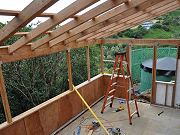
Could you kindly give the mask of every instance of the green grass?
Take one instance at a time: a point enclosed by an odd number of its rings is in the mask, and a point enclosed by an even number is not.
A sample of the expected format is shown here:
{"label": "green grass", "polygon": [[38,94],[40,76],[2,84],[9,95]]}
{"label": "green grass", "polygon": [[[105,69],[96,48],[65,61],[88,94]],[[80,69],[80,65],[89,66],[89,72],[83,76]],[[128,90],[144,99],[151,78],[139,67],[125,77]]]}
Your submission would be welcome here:
{"label": "green grass", "polygon": [[165,31],[161,29],[150,29],[148,33],[144,35],[144,38],[150,38],[159,39],[157,38],[162,39],[168,39],[173,37],[173,33],[171,31],[169,32]]}

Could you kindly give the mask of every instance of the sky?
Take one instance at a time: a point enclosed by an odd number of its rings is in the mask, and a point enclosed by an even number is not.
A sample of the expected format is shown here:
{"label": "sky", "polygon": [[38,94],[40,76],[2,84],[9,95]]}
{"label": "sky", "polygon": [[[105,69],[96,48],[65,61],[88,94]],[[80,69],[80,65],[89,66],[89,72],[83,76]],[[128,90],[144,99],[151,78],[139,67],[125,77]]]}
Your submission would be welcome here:
{"label": "sky", "polygon": [[[22,10],[34,0],[0,0],[1,1],[0,8],[1,9],[16,10],[20,10],[20,11]],[[52,13],[57,13],[72,3],[76,1],[77,0],[60,0],[57,2],[52,6],[45,11],[45,12]],[[12,20],[14,18],[9,16],[8,17],[6,16],[0,16],[0,22],[5,23],[8,21]],[[38,21],[43,22],[49,18],[40,17],[38,17],[36,18],[27,25],[34,23],[37,23]],[[79,15],[84,13],[96,6],[105,1],[107,0],[100,0],[98,3],[93,5],[89,8],[79,13]],[[70,19],[62,23],[62,25],[72,20]]]}

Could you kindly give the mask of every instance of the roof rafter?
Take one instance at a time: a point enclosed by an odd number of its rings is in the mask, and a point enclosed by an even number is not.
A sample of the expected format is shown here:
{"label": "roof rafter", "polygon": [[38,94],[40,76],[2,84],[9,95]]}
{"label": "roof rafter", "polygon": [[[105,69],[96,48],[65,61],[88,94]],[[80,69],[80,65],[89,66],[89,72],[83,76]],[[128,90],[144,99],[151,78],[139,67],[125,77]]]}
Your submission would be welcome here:
{"label": "roof rafter", "polygon": [[[107,35],[105,34],[115,30],[118,32],[123,31],[120,29],[123,29],[122,26],[123,23],[127,23],[125,24],[128,25],[129,23],[130,27],[128,28],[132,27],[136,26],[136,25],[141,23],[146,20],[146,21],[151,19],[155,17],[157,17],[152,15],[150,16],[148,16],[148,15],[145,11],[144,15],[142,15],[138,17],[138,15],[135,19],[131,19],[125,22],[123,20],[123,22],[122,24],[120,20],[120,23],[117,23],[117,25],[113,27],[112,28],[102,32],[102,31],[95,34],[94,32],[93,37],[91,35],[91,39],[90,37],[86,38],[88,41],[88,39],[90,40],[94,38],[92,37],[100,38],[104,36],[97,37],[100,35]],[[169,10],[173,9],[174,10],[178,8],[179,7],[175,2],[173,6],[172,4],[166,5],[163,7],[162,8],[160,7],[162,9],[161,12],[157,6],[157,9],[154,9],[153,7],[153,12],[156,12],[156,15],[158,15],[158,16],[163,14],[169,12]],[[101,30],[100,28],[99,32]],[[78,41],[80,41],[79,39]],[[129,17],[130,19],[130,16]],[[96,35],[97,34],[99,35]]]}
{"label": "roof rafter", "polygon": [[0,30],[0,44],[4,43],[2,42],[4,41],[13,35],[14,35],[14,33],[18,31],[28,23],[35,18],[35,17],[43,12],[52,5],[58,1],[59,0],[35,0],[37,1],[33,1],[18,14],[18,16],[14,17],[10,22],[1,29]]}
{"label": "roof rafter", "polygon": [[30,42],[37,37],[41,35],[58,24],[73,16],[84,9],[98,1],[100,0],[85,0],[87,1],[82,0],[78,0],[76,1],[58,13],[51,18],[46,21],[38,26],[38,27],[34,29],[25,36],[20,38],[20,39],[13,44],[9,47],[9,53],[12,53],[24,45]]}
{"label": "roof rafter", "polygon": [[[106,32],[106,30],[110,30],[108,29],[113,28],[119,25],[125,25],[124,23],[131,19],[132,20],[137,17],[143,15],[143,10],[144,10],[139,4],[138,8],[139,6],[138,10],[137,8],[129,9],[128,11],[124,12],[118,16],[113,17],[115,18],[110,19],[106,22],[101,23],[103,24],[97,25],[97,28],[92,31],[89,30],[83,31],[83,35],[81,32],[78,36],[74,37],[74,40],[77,40],[78,42],[86,39],[102,32]],[[166,4],[170,2],[172,2],[172,0],[165,0],[167,1],[160,2],[160,5],[158,2],[158,4],[160,7],[165,5]],[[152,7],[156,6],[158,8],[156,5],[152,5],[154,6],[150,6]]]}
{"label": "roof rafter", "polygon": [[70,22],[52,32],[51,35],[41,39],[32,44],[32,50],[33,50],[50,41],[51,40],[52,40],[62,34],[66,32],[69,33],[70,33],[69,29],[70,30],[74,28],[91,19],[99,15],[100,14],[101,14],[112,8],[121,4],[127,1],[128,0],[109,0],[101,4],[93,9],[82,15],[77,17],[77,19],[73,20]]}
{"label": "roof rafter", "polygon": [[140,8],[144,8],[144,9],[151,5],[154,5],[159,2],[164,1],[162,0],[154,0],[150,1],[146,0],[140,0],[136,1],[130,1],[129,4],[123,4],[111,10],[110,11],[103,14],[95,18],[95,22],[94,20],[91,20],[81,25],[76,28],[72,29],[71,31],[60,36],[49,42],[50,46],[51,47],[58,44],[59,43],[79,33],[85,30],[94,26],[107,20],[124,12],[132,8],[136,7],[140,5],[143,6]]}

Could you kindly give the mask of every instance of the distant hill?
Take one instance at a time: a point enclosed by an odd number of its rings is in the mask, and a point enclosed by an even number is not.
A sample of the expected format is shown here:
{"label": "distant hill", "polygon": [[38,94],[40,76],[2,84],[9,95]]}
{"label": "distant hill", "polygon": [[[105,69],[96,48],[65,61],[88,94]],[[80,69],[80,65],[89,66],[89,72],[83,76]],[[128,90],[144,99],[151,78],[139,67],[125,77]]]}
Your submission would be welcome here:
{"label": "distant hill", "polygon": [[110,36],[113,38],[159,38],[163,39],[174,38],[180,38],[180,9],[174,11],[162,16],[155,18],[156,22],[148,29],[147,29],[142,25],[140,25],[132,29],[129,29],[119,33],[116,35]]}

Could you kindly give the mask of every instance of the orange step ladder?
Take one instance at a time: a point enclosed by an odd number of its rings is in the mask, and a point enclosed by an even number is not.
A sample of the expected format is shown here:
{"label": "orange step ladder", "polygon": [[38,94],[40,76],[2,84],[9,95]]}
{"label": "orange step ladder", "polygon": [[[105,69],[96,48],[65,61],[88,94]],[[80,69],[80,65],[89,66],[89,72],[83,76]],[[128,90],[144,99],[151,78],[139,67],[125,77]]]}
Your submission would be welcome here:
{"label": "orange step ladder", "polygon": [[[106,107],[110,105],[110,107],[112,107],[115,94],[116,88],[116,87],[120,86],[117,81],[120,76],[120,72],[122,73],[123,81],[123,85],[125,89],[125,80],[128,79],[130,86],[130,90],[129,88],[126,92],[126,101],[128,112],[129,124],[132,125],[132,118],[134,114],[137,114],[138,117],[140,117],[138,108],[137,103],[136,95],[134,89],[133,83],[132,82],[132,78],[130,73],[130,69],[127,58],[126,53],[127,52],[118,52],[120,53],[115,53],[115,58],[114,65],[112,73],[108,86],[107,90],[105,94],[104,100],[102,108],[101,113],[103,113]],[[132,113],[131,114],[130,105],[131,104],[134,103],[135,105],[135,111]],[[125,66],[127,68],[126,75],[125,74],[125,69],[124,71]],[[133,97],[133,100],[130,100],[130,97]],[[117,71],[117,76],[115,76],[115,74]],[[119,68],[118,65],[118,59],[119,61]]]}

